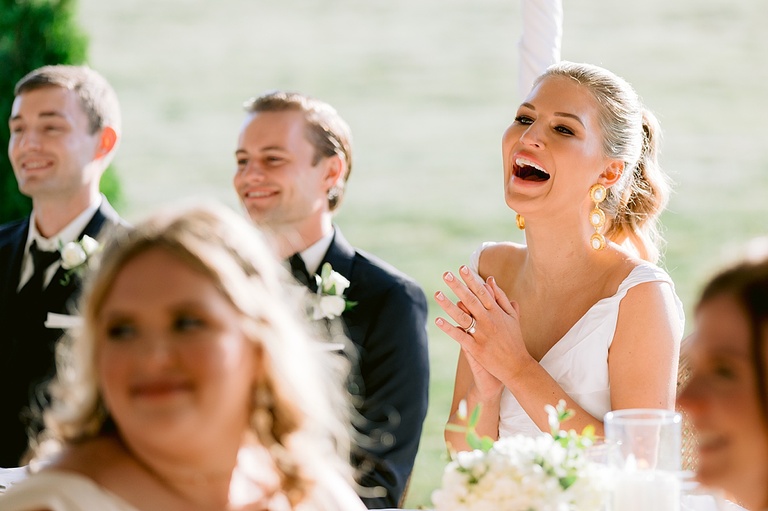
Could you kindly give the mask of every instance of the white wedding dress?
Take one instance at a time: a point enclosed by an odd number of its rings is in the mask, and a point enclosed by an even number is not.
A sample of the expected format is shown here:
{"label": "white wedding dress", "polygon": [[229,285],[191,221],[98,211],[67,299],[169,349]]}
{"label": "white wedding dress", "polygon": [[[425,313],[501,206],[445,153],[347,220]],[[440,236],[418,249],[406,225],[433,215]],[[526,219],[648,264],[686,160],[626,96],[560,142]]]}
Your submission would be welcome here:
{"label": "white wedding dress", "polygon": [[[33,509],[44,509],[54,511],[140,511],[138,509],[89,478],[73,472],[54,470],[43,470],[13,484],[6,493],[0,493],[0,511],[23,511]],[[295,509],[309,511],[365,511],[365,507],[350,486],[333,471],[329,470],[319,476],[319,480],[307,499],[298,505]]]}
{"label": "white wedding dress", "polygon": [[[615,330],[620,304],[629,289],[639,284],[647,282],[666,282],[674,290],[674,285],[668,274],[660,268],[650,263],[644,263],[633,269],[620,285],[614,295],[598,300],[545,355],[539,363],[554,378],[567,394],[591,415],[601,419],[610,409],[610,385],[607,360]],[[505,389],[502,395],[500,407],[499,437],[521,434],[535,435],[541,432],[510,391]],[[470,268],[477,272],[480,254],[485,247],[496,243],[487,241],[471,255]],[[685,320],[682,303],[675,294],[681,331],[684,327]]]}

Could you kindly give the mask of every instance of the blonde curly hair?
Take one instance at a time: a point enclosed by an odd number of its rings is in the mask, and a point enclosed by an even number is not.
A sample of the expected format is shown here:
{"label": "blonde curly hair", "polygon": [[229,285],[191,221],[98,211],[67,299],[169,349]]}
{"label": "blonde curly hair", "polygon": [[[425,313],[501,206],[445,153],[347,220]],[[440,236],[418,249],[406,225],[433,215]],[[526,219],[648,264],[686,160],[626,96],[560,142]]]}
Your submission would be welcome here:
{"label": "blonde curly hair", "polygon": [[240,314],[242,332],[263,351],[263,384],[254,389],[251,428],[259,442],[269,450],[282,479],[282,490],[293,504],[300,502],[308,495],[318,470],[332,462],[351,482],[348,458],[349,438],[347,410],[349,401],[344,393],[343,376],[347,369],[341,356],[322,348],[314,338],[307,323],[298,318],[306,317],[296,296],[290,297],[289,273],[282,268],[258,231],[233,211],[216,204],[176,207],[157,213],[139,225],[117,235],[107,243],[96,271],[87,276],[81,306],[84,322],[83,327],[62,342],[57,352],[57,378],[50,384],[52,403],[43,413],[45,428],[37,442],[36,458],[45,457],[48,451],[103,435],[120,432],[120,417],[112,417],[105,407],[97,378],[95,326],[116,277],[128,262],[148,250],[159,248],[168,252],[193,269],[207,276]]}

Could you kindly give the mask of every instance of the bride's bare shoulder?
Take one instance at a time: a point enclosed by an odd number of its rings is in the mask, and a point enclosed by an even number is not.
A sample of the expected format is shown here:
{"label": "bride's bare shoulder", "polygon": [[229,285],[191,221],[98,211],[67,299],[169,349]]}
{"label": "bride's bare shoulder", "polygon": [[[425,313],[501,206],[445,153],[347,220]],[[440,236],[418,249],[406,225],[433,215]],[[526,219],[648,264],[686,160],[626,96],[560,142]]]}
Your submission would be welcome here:
{"label": "bride's bare shoulder", "polygon": [[499,242],[486,245],[480,255],[479,263],[478,267],[480,275],[485,279],[489,276],[493,276],[499,279],[499,275],[514,272],[516,268],[519,268],[526,254],[526,246],[518,243],[510,242]]}

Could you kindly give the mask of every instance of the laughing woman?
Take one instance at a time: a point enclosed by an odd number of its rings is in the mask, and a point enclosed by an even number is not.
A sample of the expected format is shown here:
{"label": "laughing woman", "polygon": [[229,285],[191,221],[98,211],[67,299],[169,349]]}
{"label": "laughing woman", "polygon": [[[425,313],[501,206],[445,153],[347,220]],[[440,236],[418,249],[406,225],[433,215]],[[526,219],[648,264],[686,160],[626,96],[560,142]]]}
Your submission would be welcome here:
{"label": "laughing woman", "polygon": [[[519,433],[535,434],[548,429],[545,405],[564,399],[576,413],[567,426],[579,430],[590,423],[602,434],[602,417],[608,410],[624,408],[673,408],[680,341],[684,325],[683,309],[668,275],[655,264],[659,255],[657,222],[668,196],[668,181],[657,163],[658,125],[630,85],[615,74],[595,66],[565,62],[551,66],[535,83],[503,137],[504,192],[507,205],[516,212],[517,227],[524,229],[526,243],[484,243],[457,275],[447,271],[442,278],[459,300],[456,304],[440,291],[434,296],[449,318],[437,318],[436,325],[461,344],[449,424],[465,425],[459,405],[464,400],[471,411],[477,403],[483,405],[478,432],[493,438]],[[446,441],[454,450],[468,449],[463,434],[450,427],[446,431]]]}
{"label": "laughing woman", "polygon": [[347,482],[346,455],[336,449],[348,445],[344,423],[334,412],[345,409],[340,382],[327,373],[327,355],[306,333],[284,294],[280,265],[245,219],[222,207],[203,207],[156,215],[104,249],[102,265],[91,280],[84,298],[84,328],[61,358],[51,406],[45,413],[46,430],[33,467],[41,469],[0,497],[0,508],[7,511],[48,509],[54,511],[121,510],[356,510],[365,509]]}

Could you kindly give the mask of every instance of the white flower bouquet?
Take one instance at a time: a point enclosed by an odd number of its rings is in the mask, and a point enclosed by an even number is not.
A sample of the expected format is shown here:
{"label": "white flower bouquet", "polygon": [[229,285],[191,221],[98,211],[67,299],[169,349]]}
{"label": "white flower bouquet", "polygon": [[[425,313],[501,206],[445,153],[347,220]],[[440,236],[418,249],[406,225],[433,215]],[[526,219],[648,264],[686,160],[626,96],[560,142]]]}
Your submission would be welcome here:
{"label": "white flower bouquet", "polygon": [[533,437],[519,435],[503,438],[495,442],[489,437],[479,438],[474,430],[480,411],[479,407],[475,409],[467,427],[467,439],[474,451],[455,453],[444,471],[441,488],[433,492],[432,499],[435,511],[596,511],[602,509],[608,487],[602,466],[589,460],[585,451],[594,441],[594,428],[588,427],[580,435],[573,431],[560,431],[560,423],[572,415],[572,411],[565,409],[565,402],[561,400],[557,407],[547,406],[552,433]]}

